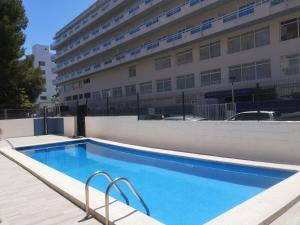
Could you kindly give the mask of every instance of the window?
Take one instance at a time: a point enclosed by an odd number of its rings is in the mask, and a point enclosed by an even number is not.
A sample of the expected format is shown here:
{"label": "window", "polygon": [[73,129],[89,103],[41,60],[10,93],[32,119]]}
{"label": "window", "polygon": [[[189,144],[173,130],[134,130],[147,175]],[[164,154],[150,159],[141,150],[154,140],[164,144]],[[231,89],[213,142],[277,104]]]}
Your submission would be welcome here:
{"label": "window", "polygon": [[241,43],[240,36],[236,36],[236,37],[229,38],[228,41],[228,52],[229,54],[237,52],[239,52],[241,47]]}
{"label": "window", "polygon": [[220,45],[220,41],[216,42],[215,42],[205,45],[201,46],[200,49],[200,60],[205,60],[211,58],[217,57],[221,55]]}
{"label": "window", "polygon": [[45,70],[41,70],[41,74],[44,75],[46,74],[46,71]]}
{"label": "window", "polygon": [[164,79],[158,80],[156,81],[157,91],[158,92],[163,92],[170,91],[172,90],[171,79],[172,78],[166,78],[168,79]]}
{"label": "window", "polygon": [[83,98],[83,94],[79,94],[79,99],[82,99]]}
{"label": "window", "polygon": [[47,88],[43,87],[45,88],[42,88],[42,92],[47,92]]}
{"label": "window", "polygon": [[141,94],[145,94],[152,93],[152,83],[151,81],[149,82],[141,83],[140,86],[140,92]]}
{"label": "window", "polygon": [[132,96],[136,95],[136,85],[129,85],[125,87],[126,96]]}
{"label": "window", "polygon": [[286,56],[281,57],[282,70],[285,75],[296,75],[300,74],[300,54],[296,54],[292,55]]}
{"label": "window", "polygon": [[285,21],[281,23],[281,40],[284,41],[292,39],[297,38],[300,36],[299,29],[300,31],[300,18],[296,18],[294,19],[290,19],[292,20]]}
{"label": "window", "polygon": [[65,84],[64,87],[64,92],[68,92],[72,90],[72,84]]}
{"label": "window", "polygon": [[115,87],[117,88],[113,88],[113,97],[117,98],[118,97],[122,97],[122,87]]}
{"label": "window", "polygon": [[258,47],[266,45],[269,45],[270,43],[270,32],[269,27],[265,28],[264,28],[256,31],[255,34],[255,46]]}
{"label": "window", "polygon": [[270,78],[271,76],[271,65],[269,60],[266,60],[262,61],[256,62],[256,73],[257,79],[259,79]]}
{"label": "window", "polygon": [[177,84],[177,89],[179,90],[191,88],[194,88],[195,85],[194,74],[189,74],[187,75],[179,76],[176,78]]}
{"label": "window", "polygon": [[215,70],[205,71],[201,72],[200,78],[201,82],[201,86],[209,86],[219,84],[221,84],[221,69],[217,69]]}
{"label": "window", "polygon": [[40,96],[40,100],[47,100],[47,96]]}
{"label": "window", "polygon": [[241,51],[246,50],[254,48],[255,44],[254,43],[254,32],[247,32],[249,33],[242,34],[241,37]]}
{"label": "window", "polygon": [[78,100],[78,95],[73,95],[73,100]]}
{"label": "window", "polygon": [[[72,100],[72,96],[68,96],[66,97],[65,98],[66,101],[71,101]],[[42,97],[42,96],[41,95],[41,97]],[[45,96],[44,95],[44,97],[45,97]]]}
{"label": "window", "polygon": [[102,90],[102,98],[105,98],[110,97],[110,89],[104,89],[106,90]]}
{"label": "window", "polygon": [[250,63],[246,64],[243,64],[241,68],[242,68],[242,80],[244,81],[255,80],[255,63]]}
{"label": "window", "polygon": [[155,70],[160,70],[168,68],[172,67],[171,66],[171,60],[170,56],[165,57],[156,59],[155,60]]}
{"label": "window", "polygon": [[95,91],[94,93],[93,91],[93,99],[100,99],[100,92],[99,91]]}
{"label": "window", "polygon": [[84,97],[85,99],[89,99],[91,97],[91,93],[84,93]]}
{"label": "window", "polygon": [[45,66],[47,64],[43,61],[40,61],[38,62],[39,66]]}
{"label": "window", "polygon": [[237,66],[233,66],[229,67],[229,81],[232,82],[231,79],[235,82],[240,82],[242,80],[241,77],[241,65],[235,65]]}
{"label": "window", "polygon": [[271,76],[271,69],[270,60],[262,60],[264,61],[259,61],[240,65],[230,66],[229,69],[229,81],[231,80],[230,78],[234,78],[234,82],[250,81],[251,80],[261,79],[270,78]]}
{"label": "window", "polygon": [[73,82],[72,85],[72,89],[75,90],[82,88],[82,81],[75,81],[77,82]]}
{"label": "window", "polygon": [[242,34],[228,39],[228,53],[230,54],[238,52],[245,50],[252,49],[258,47],[259,47],[270,44],[270,31],[268,26],[264,28]]}
{"label": "window", "polygon": [[188,63],[192,63],[193,61],[193,57],[192,50],[187,50],[189,51],[181,52],[176,54],[176,64],[179,65],[183,65]]}
{"label": "window", "polygon": [[130,66],[129,69],[129,77],[136,77],[136,66],[134,65],[132,66]]}
{"label": "window", "polygon": [[85,79],[83,80],[83,84],[89,84],[90,82],[90,78]]}

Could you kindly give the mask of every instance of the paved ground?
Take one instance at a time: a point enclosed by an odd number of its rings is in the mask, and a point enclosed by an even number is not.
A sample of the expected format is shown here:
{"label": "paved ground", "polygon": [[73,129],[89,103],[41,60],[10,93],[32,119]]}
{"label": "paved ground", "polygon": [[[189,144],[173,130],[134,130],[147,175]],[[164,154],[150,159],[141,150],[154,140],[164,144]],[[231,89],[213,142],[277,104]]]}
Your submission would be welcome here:
{"label": "paved ground", "polygon": [[284,214],[271,224],[272,225],[300,225],[300,202],[299,202],[296,204]]}
{"label": "paved ground", "polygon": [[[45,144],[53,142],[61,142],[69,140],[73,140],[72,139],[67,137],[54,135],[47,135],[45,136],[40,136],[24,137],[12,138],[6,139],[15,147],[16,147],[28,145],[34,145]],[[0,146],[1,148],[1,144]]]}
{"label": "paved ground", "polygon": [[6,223],[10,225],[100,225],[100,223],[94,219],[87,220],[83,220],[85,215],[84,211],[79,208],[62,196],[53,190],[19,166],[2,155],[0,153],[0,220],[5,221],[0,224],[6,225]]}

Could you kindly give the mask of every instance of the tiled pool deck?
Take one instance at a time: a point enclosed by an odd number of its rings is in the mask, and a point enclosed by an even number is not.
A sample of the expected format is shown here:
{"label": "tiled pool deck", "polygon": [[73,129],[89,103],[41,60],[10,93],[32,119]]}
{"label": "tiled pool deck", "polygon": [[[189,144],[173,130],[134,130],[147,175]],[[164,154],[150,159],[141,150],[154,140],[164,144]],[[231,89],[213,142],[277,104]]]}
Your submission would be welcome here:
{"label": "tiled pool deck", "polygon": [[[1,154],[0,155],[0,224],[7,225],[58,225],[62,224],[73,225],[87,225],[102,224],[95,219],[83,220],[85,215],[84,211],[56,192],[30,173],[18,165]],[[52,142],[57,142],[71,139],[57,136],[41,136],[39,137],[13,138],[8,140],[16,147],[25,145],[40,144]],[[298,202],[276,220],[271,223],[271,225],[300,225],[300,202]],[[0,148],[10,147],[6,141],[0,141]]]}
{"label": "tiled pool deck", "polygon": [[100,224],[96,219],[82,220],[85,216],[85,212],[62,196],[25,170],[2,155],[0,155],[0,215],[3,221],[10,225],[64,225],[62,224],[71,225],[98,225]]}

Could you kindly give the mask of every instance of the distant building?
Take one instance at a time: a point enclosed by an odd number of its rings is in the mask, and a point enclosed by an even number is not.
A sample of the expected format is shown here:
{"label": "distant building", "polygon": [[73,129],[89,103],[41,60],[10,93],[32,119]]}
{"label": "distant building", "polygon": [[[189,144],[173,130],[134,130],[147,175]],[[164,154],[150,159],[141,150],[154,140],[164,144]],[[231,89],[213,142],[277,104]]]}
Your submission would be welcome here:
{"label": "distant building", "polygon": [[57,65],[54,69],[58,75],[55,82],[59,88],[61,101],[64,105],[81,104],[92,101],[99,102],[104,101],[108,95],[115,99],[123,99],[134,95],[138,92],[144,98],[155,99],[175,96],[173,100],[176,105],[176,97],[184,90],[189,100],[196,99],[202,103],[222,103],[231,101],[231,84],[234,83],[236,101],[253,101],[257,90],[267,90],[276,91],[277,96],[289,96],[296,92],[300,92],[300,0],[237,0],[233,1],[225,0],[154,0],[132,1],[99,0],[55,34],[55,41],[52,46],[56,53],[53,58]]}
{"label": "distant building", "polygon": [[55,84],[54,86],[52,81],[56,79],[56,74],[52,72],[52,68],[56,65],[51,61],[51,55],[49,46],[36,44],[32,48],[32,53],[34,57],[34,66],[40,68],[44,77],[46,81],[45,86],[42,92],[36,101],[36,103],[40,108],[44,106],[52,106],[53,104],[51,100],[52,100],[52,96],[56,94],[57,93]]}

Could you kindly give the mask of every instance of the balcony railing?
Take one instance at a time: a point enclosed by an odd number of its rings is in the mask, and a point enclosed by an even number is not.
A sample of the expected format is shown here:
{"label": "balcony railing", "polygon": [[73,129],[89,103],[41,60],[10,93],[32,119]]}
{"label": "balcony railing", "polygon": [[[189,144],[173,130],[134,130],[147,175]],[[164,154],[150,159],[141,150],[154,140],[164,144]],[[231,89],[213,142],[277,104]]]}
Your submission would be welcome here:
{"label": "balcony railing", "polygon": [[[141,0],[141,2],[124,11],[105,23],[99,26],[91,32],[90,33],[90,39],[92,39],[101,35],[105,33],[115,27],[119,25],[123,22],[144,11],[156,4],[160,2],[162,2],[162,0]],[[61,44],[66,40],[72,35],[75,33],[74,30],[78,31],[84,27],[83,24],[82,25],[78,25],[69,31],[69,35],[63,35],[63,37],[56,40],[51,46],[51,48],[54,48]],[[103,13],[95,13],[90,16],[85,23],[85,24],[89,23],[89,24],[98,19]],[[73,44],[77,42],[76,41],[72,43],[74,47],[72,47],[68,46],[68,51],[74,50],[73,49],[73,48],[78,46]],[[58,53],[58,57],[61,56],[66,53],[62,51]],[[118,1],[120,3],[124,1],[119,0],[114,0],[114,3]],[[117,4],[115,4],[108,8],[113,8]],[[83,39],[81,38],[77,40],[77,41]],[[100,8],[98,11],[101,10]]]}
{"label": "balcony railing", "polygon": [[[104,44],[106,41],[97,45],[100,47],[98,53],[94,52],[93,56],[104,52],[133,38],[157,28],[157,27],[162,25],[163,23],[166,24],[173,21],[173,17],[177,12],[181,12],[181,14],[176,14],[177,18],[178,18],[188,12],[190,13],[190,9],[197,10],[204,7],[204,5],[198,3],[206,2],[207,5],[215,3],[220,0],[216,0],[209,2],[206,0],[194,0],[192,1],[188,1],[184,4],[182,4],[152,19],[151,19],[128,31],[110,39],[111,43],[110,47]],[[101,35],[101,33],[95,36],[91,35],[89,39],[84,42],[84,40],[78,40],[71,44],[73,46],[78,46],[82,45],[90,40],[95,38],[97,36]],[[59,52],[56,53],[59,57],[68,52],[71,51],[69,47],[66,48]],[[80,61],[87,59],[88,58],[82,57]],[[178,8],[182,8],[179,11]],[[58,68],[63,69],[64,67]],[[75,63],[77,61],[72,61]],[[72,50],[76,48],[72,48]],[[76,56],[73,57],[76,58]]]}
{"label": "balcony railing", "polygon": [[138,10],[133,13],[130,13],[128,9],[115,17],[109,21],[103,24],[101,24],[96,28],[83,37],[81,37],[60,51],[57,51],[57,56],[54,60],[59,58],[87,43],[96,38],[98,38],[103,35],[107,33],[111,30],[119,26],[126,21],[127,21],[136,15],[137,15],[147,10],[153,6],[163,1],[164,0],[145,0],[139,5]]}
{"label": "balcony railing", "polygon": [[[101,62],[97,64],[90,65],[77,71],[62,75],[57,78],[56,83],[60,83],[68,80],[100,71],[117,65],[123,63],[131,61],[144,56],[168,49],[172,47],[186,43],[186,42],[195,40],[217,32],[234,27],[237,23],[230,23],[240,19],[240,24],[249,22],[263,18],[274,13],[277,13],[278,11],[269,10],[270,7],[276,6],[282,3],[294,2],[297,4],[284,4],[285,7],[280,8],[280,12],[295,6],[299,7],[300,3],[295,0],[285,0],[280,2],[277,0],[260,0],[254,4],[250,4],[244,7],[243,6],[238,10],[217,18],[210,18],[201,22],[199,25],[186,29],[172,35],[161,38],[156,41],[146,44],[134,49],[131,49],[125,52],[121,53],[114,57]],[[232,14],[237,16],[232,20]],[[250,19],[242,19],[248,17]],[[108,61],[110,63],[104,63]],[[229,21],[228,18],[231,18]]]}
{"label": "balcony railing", "polygon": [[119,4],[127,0],[110,0],[99,8],[99,9],[87,18],[83,19],[83,20],[72,27],[59,36],[53,44],[51,44],[51,48],[53,49],[57,46],[62,43],[69,38],[69,37],[83,28],[105,14],[111,9],[115,7]]}

